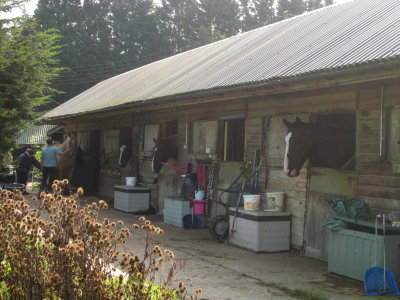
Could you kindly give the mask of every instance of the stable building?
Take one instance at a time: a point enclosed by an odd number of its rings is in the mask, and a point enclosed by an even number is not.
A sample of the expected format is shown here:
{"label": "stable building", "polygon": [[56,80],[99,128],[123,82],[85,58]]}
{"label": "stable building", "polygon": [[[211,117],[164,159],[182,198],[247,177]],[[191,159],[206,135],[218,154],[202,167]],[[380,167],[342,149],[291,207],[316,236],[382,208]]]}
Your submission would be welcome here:
{"label": "stable building", "polygon": [[[256,185],[264,208],[267,192],[285,192],[285,210],[291,213],[290,243],[314,258],[327,260],[327,231],[320,223],[334,213],[328,201],[358,197],[363,199],[372,210],[386,213],[391,220],[400,220],[400,2],[396,0],[355,0],[346,3],[333,5],[160,60],[103,81],[47,113],[40,122],[51,124],[63,125],[67,132],[74,132],[79,146],[95,160],[97,192],[103,196],[113,197],[113,187],[124,183],[126,176],[137,176],[140,184],[150,188],[151,205],[162,215],[165,197],[179,195],[182,184],[181,173],[164,165],[157,175],[152,169],[154,138],[166,141],[176,149],[176,158],[165,163],[179,170],[189,162],[214,176],[214,186],[228,187],[246,166],[262,165],[252,186]],[[289,177],[284,173],[285,139],[288,129],[283,120],[293,123],[297,118],[306,123],[337,124],[353,137],[345,143],[354,148],[354,155],[346,166],[334,168],[321,165],[304,164],[298,176]],[[215,204],[217,190],[210,198],[208,217],[219,214],[222,208]],[[121,164],[120,147],[127,145],[127,163]]]}

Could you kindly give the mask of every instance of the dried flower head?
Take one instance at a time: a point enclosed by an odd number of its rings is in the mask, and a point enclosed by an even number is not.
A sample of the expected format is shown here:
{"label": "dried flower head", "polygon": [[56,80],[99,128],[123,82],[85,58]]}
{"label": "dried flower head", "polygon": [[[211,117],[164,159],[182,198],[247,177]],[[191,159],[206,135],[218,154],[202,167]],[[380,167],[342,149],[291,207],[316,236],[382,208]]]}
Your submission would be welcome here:
{"label": "dried flower head", "polygon": [[83,188],[81,187],[80,186],[77,190],[77,194],[78,196],[82,196],[84,192]]}

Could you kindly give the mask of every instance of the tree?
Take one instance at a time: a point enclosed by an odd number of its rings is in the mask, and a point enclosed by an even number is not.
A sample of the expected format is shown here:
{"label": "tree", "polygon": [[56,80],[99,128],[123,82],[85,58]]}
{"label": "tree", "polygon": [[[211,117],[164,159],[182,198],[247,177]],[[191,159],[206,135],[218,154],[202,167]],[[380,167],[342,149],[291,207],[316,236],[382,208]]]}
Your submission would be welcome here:
{"label": "tree", "polygon": [[280,20],[288,18],[293,16],[302,14],[306,9],[306,3],[302,0],[278,0],[277,16]]}
{"label": "tree", "polygon": [[208,29],[211,35],[214,30],[225,37],[229,37],[234,35],[238,33],[240,28],[240,23],[239,19],[240,15],[239,7],[238,3],[234,0],[199,0],[200,4],[201,16],[201,23]]}
{"label": "tree", "polygon": [[[55,97],[56,102],[63,103],[97,83],[108,78],[154,61],[249,30],[260,27],[291,16],[303,13],[307,9],[306,0],[158,0],[159,6],[155,6],[153,0],[40,0],[35,14],[41,29],[57,28],[62,36],[60,43],[63,47],[62,51],[57,57],[66,69],[57,80],[53,80],[53,86],[64,93]],[[307,0],[310,2],[320,3],[322,0]]]}
{"label": "tree", "polygon": [[[60,48],[56,44],[59,38],[54,30],[48,30],[41,32],[37,31],[36,25],[30,18],[20,18],[8,23],[4,18],[0,20],[0,61],[0,159],[14,144],[15,138],[19,132],[24,123],[33,120],[37,115],[37,108],[44,103],[50,96],[56,92],[51,86],[50,81],[56,77],[60,70],[57,66],[57,61],[55,57]],[[19,4],[13,0],[1,0],[0,12],[4,13],[11,7]]]}
{"label": "tree", "polygon": [[304,0],[291,0],[290,5],[289,13],[293,15],[299,15],[305,12],[306,10],[306,4]]}
{"label": "tree", "polygon": [[64,92],[56,97],[56,101],[62,103],[68,100],[99,82],[142,65],[172,54],[169,50],[169,46],[164,42],[169,40],[169,36],[159,22],[154,7],[153,0],[39,0],[38,8],[34,13],[42,29],[57,28],[62,36],[60,42],[63,46],[63,50],[58,57],[62,66],[67,68],[53,84],[58,89]]}
{"label": "tree", "polygon": [[307,0],[307,10],[310,11],[323,7],[323,5],[322,0]]}
{"label": "tree", "polygon": [[275,0],[253,0],[254,5],[257,18],[258,22],[258,25],[261,26],[267,25],[275,22],[276,21],[275,12],[274,6]]}
{"label": "tree", "polygon": [[157,26],[157,20],[154,11],[152,0],[117,0],[111,2],[109,14],[110,16],[110,25],[112,32],[110,36],[112,35],[112,47],[110,52],[113,57],[118,57],[119,60],[134,60],[136,65],[149,54],[156,54],[160,48],[158,47],[160,35]]}
{"label": "tree", "polygon": [[178,53],[190,48],[190,43],[194,41],[198,40],[198,31],[200,27],[199,15],[200,13],[199,6],[196,0],[162,0],[162,7],[159,8],[158,13],[160,20],[160,27],[164,34],[174,53]]}
{"label": "tree", "polygon": [[[81,8],[80,0],[39,0],[37,8],[34,16],[38,23],[39,28],[43,31],[51,29],[57,29],[61,36],[57,44],[64,46],[57,56],[61,64],[65,68],[58,79],[53,82],[53,87],[63,92],[53,97],[56,102],[61,103],[72,98],[71,95],[76,95],[77,92],[88,87],[85,82],[74,80],[79,76],[73,67],[79,66],[83,63],[81,59],[82,55],[81,50],[81,45],[87,42],[82,40],[84,36],[80,35],[79,32],[84,32],[83,16]],[[49,109],[55,107],[54,103],[50,103],[43,109]],[[89,60],[92,58],[90,55],[85,59]],[[87,45],[88,49],[91,46]]]}
{"label": "tree", "polygon": [[258,26],[257,25],[257,18],[255,14],[255,8],[250,4],[252,3],[248,0],[239,0],[241,12],[242,21],[241,24],[241,28],[243,31],[247,31],[253,29]]}
{"label": "tree", "polygon": [[274,4],[276,0],[239,0],[241,11],[241,31],[247,31],[253,29],[270,24],[276,21]]}

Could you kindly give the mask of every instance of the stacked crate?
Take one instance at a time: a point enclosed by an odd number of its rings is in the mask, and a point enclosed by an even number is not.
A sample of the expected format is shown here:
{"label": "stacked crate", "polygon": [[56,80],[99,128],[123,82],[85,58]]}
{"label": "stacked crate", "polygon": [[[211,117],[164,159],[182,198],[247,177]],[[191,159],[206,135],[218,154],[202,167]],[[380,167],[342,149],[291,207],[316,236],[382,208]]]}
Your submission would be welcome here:
{"label": "stacked crate", "polygon": [[184,216],[192,213],[192,211],[190,205],[190,201],[184,200],[184,198],[180,197],[174,197],[170,196],[164,198],[164,223],[170,224],[179,227],[183,228],[184,227],[183,222],[183,218]]}

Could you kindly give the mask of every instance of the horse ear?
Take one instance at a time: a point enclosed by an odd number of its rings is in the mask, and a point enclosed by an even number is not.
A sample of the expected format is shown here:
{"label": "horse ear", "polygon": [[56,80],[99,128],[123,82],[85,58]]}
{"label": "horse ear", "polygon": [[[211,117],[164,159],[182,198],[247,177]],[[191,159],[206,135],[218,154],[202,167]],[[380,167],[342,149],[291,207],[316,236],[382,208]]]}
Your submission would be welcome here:
{"label": "horse ear", "polygon": [[296,115],[296,119],[295,123],[300,124],[302,123],[301,119],[297,116]]}
{"label": "horse ear", "polygon": [[291,124],[288,120],[284,119],[283,120],[283,121],[287,128],[290,129],[292,126],[292,122]]}

